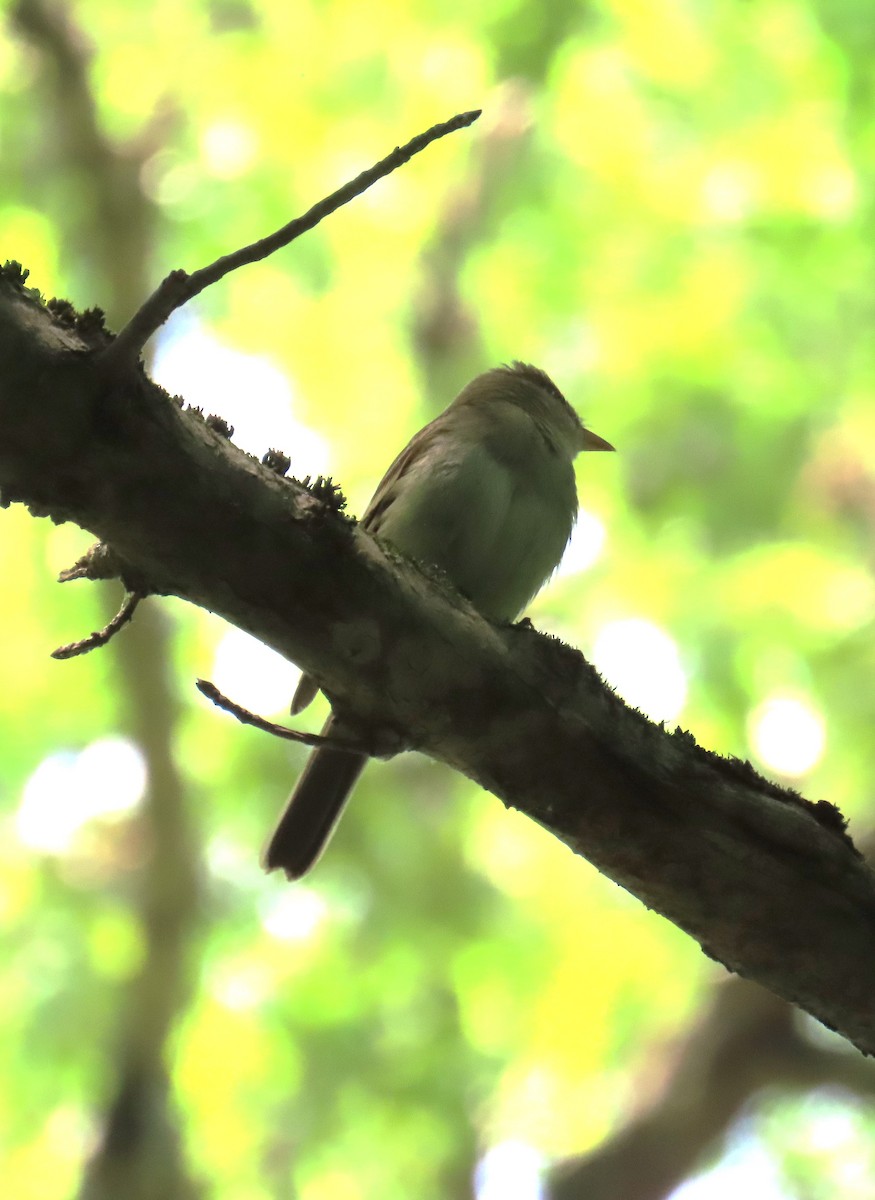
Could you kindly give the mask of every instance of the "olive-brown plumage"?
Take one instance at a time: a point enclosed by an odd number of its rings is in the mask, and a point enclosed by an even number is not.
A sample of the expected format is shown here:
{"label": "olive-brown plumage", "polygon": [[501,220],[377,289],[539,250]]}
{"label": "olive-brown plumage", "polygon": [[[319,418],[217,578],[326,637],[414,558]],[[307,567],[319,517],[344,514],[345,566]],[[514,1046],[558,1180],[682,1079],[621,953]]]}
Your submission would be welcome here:
{"label": "olive-brown plumage", "polygon": [[[491,370],[471,380],[442,414],[419,431],[389,467],[362,519],[362,526],[414,559],[439,567],[487,618],[510,621],[520,614],[558,566],[578,513],[573,461],[580,450],[613,450],[611,445],[587,430],[549,376],[531,365],[516,363]],[[319,858],[367,758],[325,745],[312,752],[265,852],[265,868],[282,868],[290,879],[302,876]],[[292,703],[292,713],[300,712],[311,701],[319,688],[309,676],[302,677]],[[322,732],[330,736],[337,726],[330,716]]]}

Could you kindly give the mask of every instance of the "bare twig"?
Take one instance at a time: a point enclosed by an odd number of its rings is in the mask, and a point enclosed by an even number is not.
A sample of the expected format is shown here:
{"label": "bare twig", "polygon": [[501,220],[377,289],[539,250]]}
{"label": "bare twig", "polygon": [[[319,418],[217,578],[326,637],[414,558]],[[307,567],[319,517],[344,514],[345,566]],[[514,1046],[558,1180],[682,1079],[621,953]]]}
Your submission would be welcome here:
{"label": "bare twig", "polygon": [[[83,579],[95,581],[122,577],[125,566],[112,549],[104,543],[99,542],[92,545],[84,555],[72,566],[61,571],[58,577],[58,582],[63,583]],[[134,587],[129,585],[127,590],[145,593],[147,589],[143,587]]]}
{"label": "bare twig", "polygon": [[238,267],[264,259],[314,227],[326,217],[404,164],[430,144],[452,132],[471,125],[480,115],[481,109],[460,114],[418,135],[374,165],[274,233],[234,252],[191,274],[181,269],[172,271],[145,302],[101,356],[104,369],[114,370],[135,360],[148,339],[176,309]]}
{"label": "bare twig", "polygon": [[250,725],[279,738],[298,742],[311,747],[329,745],[335,748],[359,754],[363,753],[363,746],[361,742],[299,731],[268,721],[226,697],[212,682],[202,679],[196,679],[196,686],[203,695],[217,706],[229,712],[242,723]]}
{"label": "bare twig", "polygon": [[143,595],[139,592],[131,592],[126,595],[124,602],[116,615],[102,630],[94,632],[84,639],[58,647],[50,656],[61,661],[80,655],[107,644],[122,627],[131,620]]}

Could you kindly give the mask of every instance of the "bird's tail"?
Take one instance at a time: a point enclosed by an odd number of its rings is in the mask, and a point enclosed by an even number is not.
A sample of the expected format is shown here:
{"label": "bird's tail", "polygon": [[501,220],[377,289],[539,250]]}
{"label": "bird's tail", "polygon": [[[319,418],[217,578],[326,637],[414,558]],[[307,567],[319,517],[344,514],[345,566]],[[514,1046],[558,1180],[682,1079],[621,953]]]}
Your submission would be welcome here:
{"label": "bird's tail", "polygon": [[[367,756],[328,745],[319,747],[312,753],[264,852],[263,863],[266,870],[282,869],[290,880],[300,878],[315,864],[325,847],[365,764]],[[329,717],[321,733],[327,737],[340,733],[333,717]]]}

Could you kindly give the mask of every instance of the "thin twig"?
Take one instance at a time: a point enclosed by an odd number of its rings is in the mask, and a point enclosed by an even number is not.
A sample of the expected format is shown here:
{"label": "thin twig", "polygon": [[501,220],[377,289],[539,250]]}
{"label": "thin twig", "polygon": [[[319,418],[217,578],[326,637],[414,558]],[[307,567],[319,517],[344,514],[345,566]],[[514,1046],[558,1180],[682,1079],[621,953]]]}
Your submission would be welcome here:
{"label": "thin twig", "polygon": [[302,732],[268,721],[228,698],[211,682],[202,679],[196,679],[196,686],[203,695],[217,706],[229,712],[241,723],[250,725],[279,738],[295,741],[310,747],[329,746],[354,753],[362,754],[363,750],[362,743],[346,739]]}
{"label": "thin twig", "polygon": [[141,599],[143,599],[143,592],[130,592],[126,596],[121,608],[116,615],[102,630],[94,632],[84,639],[64,645],[54,650],[51,655],[54,659],[65,660],[80,655],[107,644],[123,626],[131,620]]}
{"label": "thin twig", "polygon": [[137,586],[132,583],[129,577],[133,572],[106,543],[98,542],[89,547],[85,554],[72,566],[61,571],[58,576],[58,582],[63,583],[81,579],[87,579],[92,581],[119,578],[123,578],[128,591],[141,593],[145,596],[149,590],[147,586]]}
{"label": "thin twig", "polygon": [[349,182],[271,235],[218,259],[210,265],[191,274],[181,269],[173,270],[144,303],[101,356],[103,368],[114,370],[135,360],[146,342],[177,308],[238,267],[263,259],[313,228],[326,217],[404,164],[434,141],[470,125],[480,116],[481,109],[460,114],[421,133]]}

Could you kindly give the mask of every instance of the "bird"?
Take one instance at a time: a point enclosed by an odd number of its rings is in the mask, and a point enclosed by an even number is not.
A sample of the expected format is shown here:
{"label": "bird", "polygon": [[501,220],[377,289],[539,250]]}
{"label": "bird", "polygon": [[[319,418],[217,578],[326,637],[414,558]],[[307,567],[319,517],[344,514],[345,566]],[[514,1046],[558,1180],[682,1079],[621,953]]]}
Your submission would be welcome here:
{"label": "bird", "polygon": [[[517,619],[557,568],[576,521],[578,503],[573,462],[579,451],[612,451],[615,447],[588,429],[551,378],[538,367],[517,361],[485,371],[469,382],[444,411],[416,434],[387,470],[361,520],[361,527],[411,558],[440,569],[484,617],[501,623]],[[282,869],[290,881],[306,875],[322,854],[368,757],[329,743],[343,732],[332,714],[321,732],[329,742],[313,750],[262,856],[265,870]],[[312,676],[303,675],[290,705],[293,716],[306,708],[320,689]]]}

